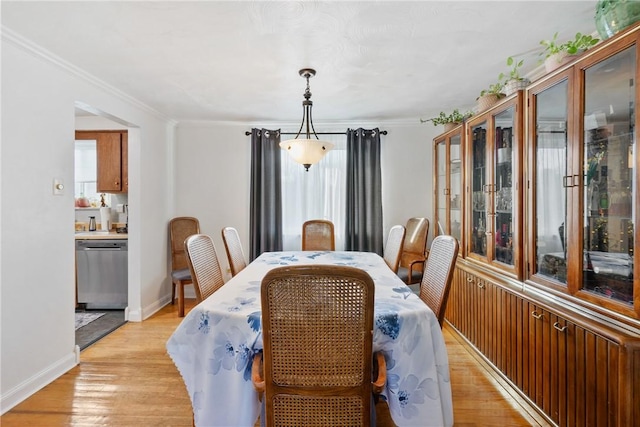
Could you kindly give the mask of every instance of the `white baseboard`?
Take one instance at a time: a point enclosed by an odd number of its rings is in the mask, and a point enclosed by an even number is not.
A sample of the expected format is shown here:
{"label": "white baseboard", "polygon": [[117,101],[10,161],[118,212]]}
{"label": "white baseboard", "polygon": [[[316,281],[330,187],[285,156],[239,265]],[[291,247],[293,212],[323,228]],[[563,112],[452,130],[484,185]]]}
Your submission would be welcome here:
{"label": "white baseboard", "polygon": [[166,296],[162,298],[143,308],[142,313],[142,319],[146,319],[148,318],[157,312],[162,308],[170,303],[171,299],[170,295],[166,295]]}
{"label": "white baseboard", "polygon": [[[150,317],[161,309],[165,306],[171,303],[171,297],[168,293],[167,295],[160,299],[155,301],[149,305],[143,308],[139,308],[136,310],[131,310],[130,306],[125,309],[125,320],[135,322],[140,322]],[[196,299],[195,291],[192,287],[191,289],[185,289],[185,299]]]}
{"label": "white baseboard", "polygon": [[0,415],[5,413],[59,377],[64,374],[77,365],[77,355],[74,348],[74,351],[70,353],[47,368],[39,372],[7,392],[0,397]]}

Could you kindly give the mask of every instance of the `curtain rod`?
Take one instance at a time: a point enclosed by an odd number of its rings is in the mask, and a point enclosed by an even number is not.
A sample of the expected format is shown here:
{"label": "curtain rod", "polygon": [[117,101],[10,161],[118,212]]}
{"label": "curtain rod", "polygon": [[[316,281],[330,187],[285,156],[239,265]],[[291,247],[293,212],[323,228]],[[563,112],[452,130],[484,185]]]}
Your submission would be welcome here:
{"label": "curtain rod", "polygon": [[[348,133],[346,132],[315,132],[316,135],[345,135]],[[296,132],[280,132],[281,135],[297,135],[300,133]],[[388,131],[384,130],[379,132],[381,133],[380,134],[384,135],[388,135]],[[252,132],[248,131],[244,131],[246,136],[250,136]]]}

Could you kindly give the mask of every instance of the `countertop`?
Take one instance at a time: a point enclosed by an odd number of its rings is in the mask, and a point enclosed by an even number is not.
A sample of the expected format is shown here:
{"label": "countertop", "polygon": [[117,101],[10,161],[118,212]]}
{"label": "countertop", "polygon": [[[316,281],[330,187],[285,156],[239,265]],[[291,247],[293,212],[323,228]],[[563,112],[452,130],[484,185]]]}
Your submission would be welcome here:
{"label": "countertop", "polygon": [[75,240],[85,240],[108,239],[128,239],[128,233],[118,233],[115,231],[91,231],[93,232],[85,231],[77,231],[75,234]]}

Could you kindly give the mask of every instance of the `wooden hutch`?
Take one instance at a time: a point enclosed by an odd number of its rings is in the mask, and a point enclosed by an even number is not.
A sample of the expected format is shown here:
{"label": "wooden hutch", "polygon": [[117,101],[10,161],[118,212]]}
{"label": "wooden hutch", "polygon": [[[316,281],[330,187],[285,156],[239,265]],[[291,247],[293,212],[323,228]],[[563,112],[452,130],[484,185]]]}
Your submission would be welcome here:
{"label": "wooden hutch", "polygon": [[445,318],[520,395],[537,408],[547,420],[558,426],[640,426],[640,264],[634,248],[640,246],[640,165],[635,130],[640,120],[634,109],[640,100],[640,24],[598,45],[566,65],[532,83],[527,89],[503,99],[500,103],[434,140],[434,179],[435,233],[452,234],[460,240],[460,252]]}

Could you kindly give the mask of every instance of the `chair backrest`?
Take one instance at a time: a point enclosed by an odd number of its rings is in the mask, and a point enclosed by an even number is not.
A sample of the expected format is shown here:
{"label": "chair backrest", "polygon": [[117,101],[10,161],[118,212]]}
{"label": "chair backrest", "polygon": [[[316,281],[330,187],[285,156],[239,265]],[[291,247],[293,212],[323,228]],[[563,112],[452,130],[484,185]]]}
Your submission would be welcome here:
{"label": "chair backrest", "polygon": [[401,225],[395,225],[390,229],[384,250],[383,257],[385,261],[394,273],[397,274],[405,236],[405,227]]}
{"label": "chair backrest", "polygon": [[417,261],[424,261],[426,252],[429,227],[429,221],[427,218],[413,217],[408,220],[406,226],[406,232],[401,255],[400,266],[405,268],[409,268],[411,264]]}
{"label": "chair backrest", "polygon": [[187,238],[184,244],[188,262],[196,294],[196,298],[199,303],[211,295],[224,284],[224,280],[213,242],[210,236],[203,234],[196,234]]}
{"label": "chair backrest", "polygon": [[239,236],[236,229],[232,227],[224,227],[221,232],[224,245],[232,276],[234,276],[247,266]]}
{"label": "chair backrest", "polygon": [[334,226],[331,221],[317,219],[304,222],[302,229],[302,251],[317,250],[322,250],[335,251],[335,243]]}
{"label": "chair backrest", "polygon": [[453,276],[454,269],[457,259],[459,245],[457,239],[448,235],[439,235],[433,241],[430,250],[422,280],[420,287],[419,297],[431,308],[437,317],[440,324],[442,326],[450,288]]}
{"label": "chair backrest", "polygon": [[169,225],[170,246],[171,254],[172,271],[174,271],[188,268],[188,262],[185,253],[185,247],[184,243],[187,237],[200,233],[200,228],[198,219],[194,217],[176,217],[170,220]]}
{"label": "chair backrest", "polygon": [[278,267],[270,271],[262,281],[261,290],[264,363],[266,425],[322,426],[371,425],[373,312],[374,302],[374,283],[367,272],[353,267],[329,265]]}

